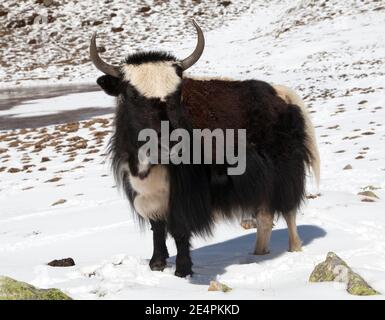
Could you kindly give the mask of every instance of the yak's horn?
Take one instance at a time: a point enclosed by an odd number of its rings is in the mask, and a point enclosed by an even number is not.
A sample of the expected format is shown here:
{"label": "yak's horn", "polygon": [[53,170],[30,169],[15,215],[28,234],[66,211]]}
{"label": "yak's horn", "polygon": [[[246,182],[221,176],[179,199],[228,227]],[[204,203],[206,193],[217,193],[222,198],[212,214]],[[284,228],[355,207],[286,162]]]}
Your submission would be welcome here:
{"label": "yak's horn", "polygon": [[108,75],[114,76],[115,77],[119,77],[120,73],[119,71],[119,67],[114,66],[107,63],[102,60],[97,51],[96,42],[96,31],[92,36],[90,43],[90,56],[91,60],[97,69]]}
{"label": "yak's horn", "polygon": [[196,63],[199,59],[203,52],[205,44],[205,41],[203,33],[201,29],[197,23],[193,19],[192,21],[193,24],[196,29],[198,37],[197,44],[195,49],[191,55],[181,61],[181,65],[184,71],[190,67]]}

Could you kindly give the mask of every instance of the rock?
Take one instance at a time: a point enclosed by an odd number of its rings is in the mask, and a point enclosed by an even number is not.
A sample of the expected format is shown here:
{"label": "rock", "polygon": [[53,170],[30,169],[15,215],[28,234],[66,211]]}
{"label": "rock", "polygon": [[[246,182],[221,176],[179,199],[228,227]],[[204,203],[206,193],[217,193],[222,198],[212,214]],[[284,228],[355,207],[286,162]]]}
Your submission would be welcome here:
{"label": "rock", "polygon": [[73,300],[61,291],[57,289],[39,289],[27,283],[18,281],[11,278],[7,277],[0,276],[0,300]]}
{"label": "rock", "polygon": [[22,171],[22,169],[16,168],[11,168],[7,170],[9,171],[7,172],[12,173],[17,173],[21,171]]}
{"label": "rock", "polygon": [[48,180],[44,181],[44,183],[55,182],[59,181],[60,179],[61,181],[61,177],[56,177],[52,178]]}
{"label": "rock", "polygon": [[103,53],[106,52],[106,48],[103,46],[99,46],[98,45],[97,50],[99,53]]}
{"label": "rock", "polygon": [[361,202],[375,202],[375,200],[371,198],[365,198],[361,199]]}
{"label": "rock", "polygon": [[315,199],[321,196],[321,195],[320,193],[312,194],[310,194],[310,193],[306,195],[306,199]]}
{"label": "rock", "polygon": [[36,12],[31,15],[27,17],[26,21],[27,25],[32,25],[36,23],[37,24],[39,23],[43,23],[42,18],[43,17],[39,16]]}
{"label": "rock", "polygon": [[91,154],[100,152],[99,151],[99,149],[93,149],[87,152],[85,153],[87,154]]}
{"label": "rock", "polygon": [[63,199],[61,199],[57,201],[50,206],[54,206],[65,203],[67,200]]}
{"label": "rock", "polygon": [[111,31],[117,33],[115,32],[120,32],[124,30],[122,27],[113,27],[112,26]]}
{"label": "rock", "polygon": [[257,228],[257,223],[256,219],[244,219],[241,221],[241,225],[244,229],[248,230],[249,229]]}
{"label": "rock", "polygon": [[228,292],[232,290],[233,289],[224,284],[219,282],[220,281],[210,281],[210,285],[209,286],[208,291],[217,291]]}
{"label": "rock", "polygon": [[29,165],[24,165],[22,169],[23,171],[24,169],[24,171],[29,169],[33,167],[35,167],[35,165],[31,164],[27,164]]}
{"label": "rock", "polygon": [[82,21],[81,24],[82,27],[91,25],[91,22],[88,20],[84,20],[86,21]]}
{"label": "rock", "polygon": [[379,198],[373,191],[367,190],[368,191],[363,191],[358,193],[358,195],[368,197],[379,199]]}
{"label": "rock", "polygon": [[45,162],[50,161],[50,158],[48,157],[42,157],[41,162]]}
{"label": "rock", "polygon": [[7,145],[10,147],[17,147],[20,143],[20,141],[18,140],[14,140],[16,141],[13,141]]}
{"label": "rock", "polygon": [[7,26],[7,28],[22,28],[26,26],[26,22],[23,20],[18,20],[14,21],[11,21]]}
{"label": "rock", "polygon": [[103,137],[109,134],[109,131],[97,131],[92,134],[96,137]]}
{"label": "rock", "polygon": [[143,13],[148,12],[151,10],[151,7],[148,6],[145,6],[141,7],[138,11],[139,13]]}
{"label": "rock", "polygon": [[44,0],[43,3],[46,7],[47,7],[53,4],[53,0]]}
{"label": "rock", "polygon": [[75,263],[73,259],[71,258],[63,258],[65,259],[54,260],[48,263],[49,266],[54,267],[70,267],[75,265]]}
{"label": "rock", "polygon": [[318,282],[333,281],[345,283],[347,284],[347,290],[350,294],[355,295],[376,295],[380,293],[373,289],[361,276],[356,273],[339,257],[333,252],[329,252],[327,255],[326,260],[317,265],[311,274],[309,280],[311,282]]}
{"label": "rock", "polygon": [[94,27],[95,26],[103,24],[103,21],[99,20],[97,20],[93,22]]}
{"label": "rock", "polygon": [[87,142],[83,140],[81,141],[79,141],[72,145],[73,148],[76,149],[83,149],[87,148]]}
{"label": "rock", "polygon": [[353,167],[349,164],[347,165],[342,169],[345,170],[351,170],[352,168]]}
{"label": "rock", "polygon": [[381,187],[372,185],[368,185],[362,188],[364,190],[377,190],[381,189]]}
{"label": "rock", "polygon": [[75,142],[80,140],[84,140],[84,138],[77,136],[72,136],[74,137],[70,137],[66,139],[66,141]]}
{"label": "rock", "polygon": [[229,6],[232,2],[230,1],[223,1],[219,3],[221,4],[221,5],[225,7]]}
{"label": "rock", "polygon": [[55,130],[57,130],[61,132],[62,133],[69,133],[78,131],[79,127],[79,123],[77,122],[71,122],[61,125],[55,126]]}
{"label": "rock", "polygon": [[42,4],[47,7],[55,3],[54,2],[53,0],[36,0],[37,5],[38,4]]}

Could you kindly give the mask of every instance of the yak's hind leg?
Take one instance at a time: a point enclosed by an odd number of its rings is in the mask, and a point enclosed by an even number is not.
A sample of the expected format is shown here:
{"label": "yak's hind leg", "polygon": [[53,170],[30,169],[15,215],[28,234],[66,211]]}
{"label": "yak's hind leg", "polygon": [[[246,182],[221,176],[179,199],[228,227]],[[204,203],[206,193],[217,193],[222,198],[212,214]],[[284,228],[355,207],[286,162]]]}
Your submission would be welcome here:
{"label": "yak's hind leg", "polygon": [[269,248],[270,239],[272,231],[274,214],[271,213],[264,210],[259,211],[256,217],[257,225],[257,236],[255,248],[254,253],[256,255],[262,255],[270,253]]}
{"label": "yak's hind leg", "polygon": [[296,222],[296,212],[297,211],[293,210],[288,213],[284,214],[283,215],[286,221],[288,227],[289,239],[289,251],[292,252],[301,251],[302,249],[302,242],[298,234]]}
{"label": "yak's hind leg", "polygon": [[167,264],[166,260],[169,256],[166,244],[166,224],[164,221],[160,221],[150,220],[151,228],[153,232],[153,255],[150,261],[149,265],[152,271],[163,271]]}

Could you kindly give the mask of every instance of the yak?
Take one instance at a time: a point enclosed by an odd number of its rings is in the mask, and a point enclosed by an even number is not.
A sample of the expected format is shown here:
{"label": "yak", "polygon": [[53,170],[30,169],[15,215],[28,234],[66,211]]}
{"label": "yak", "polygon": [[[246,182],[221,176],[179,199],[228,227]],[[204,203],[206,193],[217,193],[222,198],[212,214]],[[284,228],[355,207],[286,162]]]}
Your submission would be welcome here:
{"label": "yak", "polygon": [[[294,91],[285,86],[275,85],[252,79],[244,81],[224,78],[196,78],[185,75],[185,71],[196,63],[203,53],[205,42],[203,32],[197,23],[193,20],[197,35],[197,44],[191,55],[180,60],[170,53],[159,51],[149,51],[130,54],[118,65],[111,65],[100,58],[96,44],[96,32],[90,40],[90,58],[97,69],[105,74],[97,79],[97,84],[109,95],[116,96],[116,113],[114,121],[114,130],[109,146],[113,171],[117,183],[124,191],[133,209],[140,221],[149,221],[153,234],[153,254],[149,264],[151,270],[163,271],[167,264],[168,253],[166,241],[168,233],[174,238],[177,250],[175,275],[181,277],[193,274],[190,253],[190,242],[193,235],[207,236],[211,234],[214,224],[221,219],[255,219],[257,226],[257,236],[254,254],[267,254],[275,215],[282,215],[287,222],[289,237],[289,251],[301,251],[301,243],[296,224],[296,213],[304,198],[307,169],[312,170],[318,186],[320,174],[320,159],[313,126],[303,101]],[[226,171],[227,164],[154,164],[141,162],[137,154],[141,144],[138,140],[139,131],[148,127],[159,133],[161,121],[168,121],[173,129],[182,128],[190,131],[195,128],[218,129],[246,129],[246,171],[240,175],[229,175]]]}

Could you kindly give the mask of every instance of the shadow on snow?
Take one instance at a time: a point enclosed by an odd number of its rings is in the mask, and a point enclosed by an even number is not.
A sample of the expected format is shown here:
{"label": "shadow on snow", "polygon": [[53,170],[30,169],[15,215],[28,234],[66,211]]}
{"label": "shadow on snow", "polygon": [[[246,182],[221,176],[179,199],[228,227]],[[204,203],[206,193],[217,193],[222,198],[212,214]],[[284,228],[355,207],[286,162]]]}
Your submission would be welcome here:
{"label": "shadow on snow", "polygon": [[[214,280],[217,275],[223,274],[228,266],[235,265],[256,263],[273,259],[287,252],[288,248],[288,229],[279,229],[272,231],[270,246],[270,253],[262,256],[257,256],[252,254],[254,248],[256,237],[255,233],[252,233],[222,242],[202,247],[191,251],[194,275],[190,279],[190,283],[208,285],[210,280]],[[308,245],[315,239],[325,237],[326,231],[319,227],[311,225],[299,225],[298,230],[304,246]],[[170,258],[169,262],[175,264],[175,256]]]}

